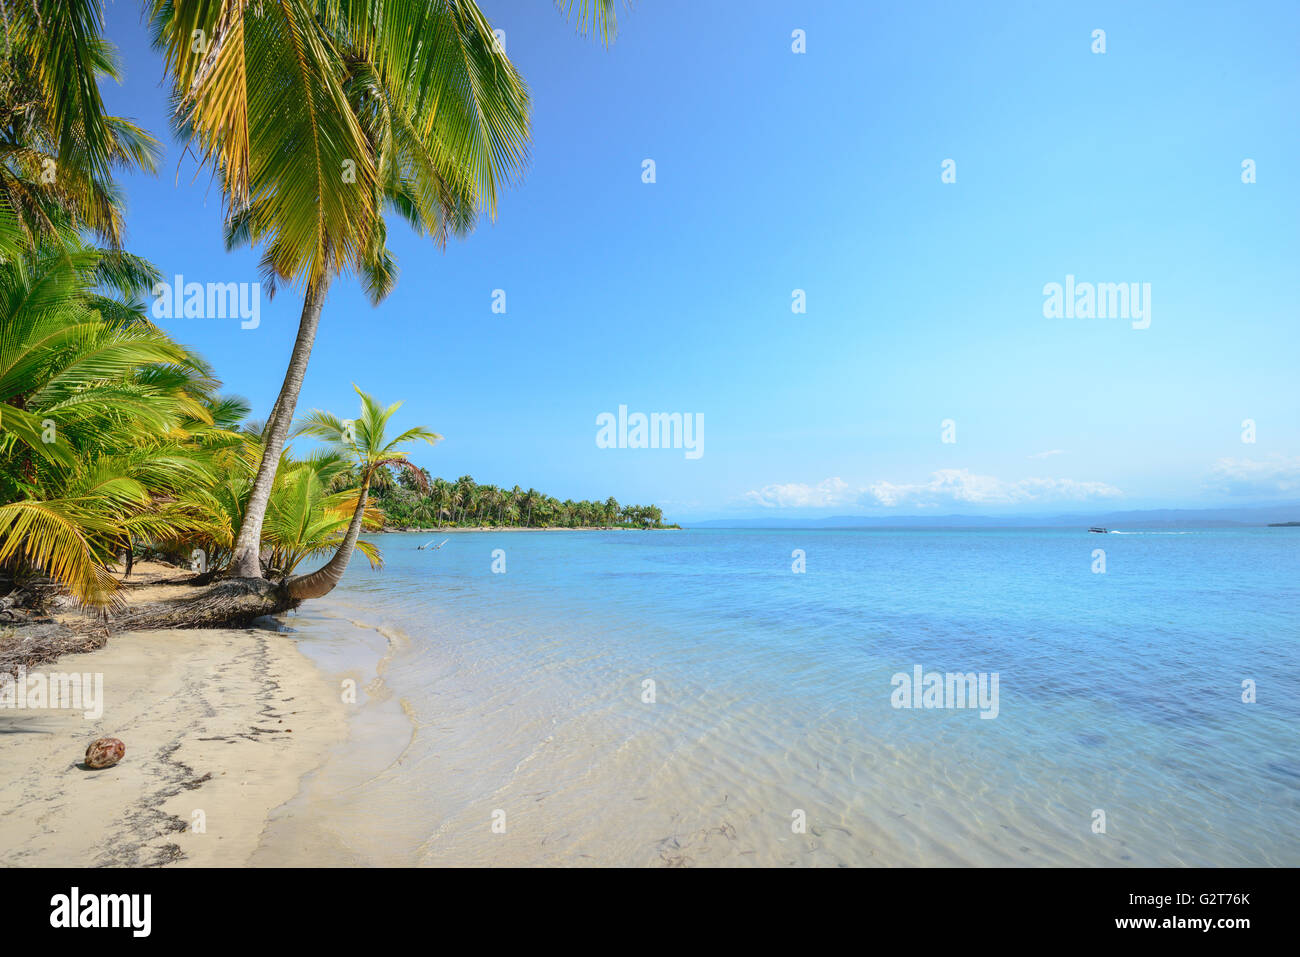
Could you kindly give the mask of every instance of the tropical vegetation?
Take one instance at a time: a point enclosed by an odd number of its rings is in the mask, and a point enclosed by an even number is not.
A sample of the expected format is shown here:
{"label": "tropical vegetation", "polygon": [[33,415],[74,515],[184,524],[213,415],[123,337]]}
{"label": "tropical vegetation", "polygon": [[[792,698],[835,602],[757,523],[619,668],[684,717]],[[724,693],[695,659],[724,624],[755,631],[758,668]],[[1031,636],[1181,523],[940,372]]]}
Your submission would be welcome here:
{"label": "tropical vegetation", "polygon": [[[469,231],[527,159],[528,90],[472,0],[144,0],[147,14],[174,88],[177,130],[216,173],[226,199],[226,241],[256,245],[269,282],[300,286],[304,302],[297,340],[281,390],[266,422],[250,422],[247,402],[225,394],[208,363],[149,321],[142,299],[160,277],[154,265],[122,249],[124,215],[115,171],[156,171],[159,144],[131,121],[107,114],[97,84],[118,77],[117,53],[103,35],[102,0],[27,0],[3,6],[0,58],[0,593],[32,587],[64,591],[88,608],[112,608],[137,555],[156,552],[190,565],[202,580],[272,581],[286,602],[320,596],[336,585],[356,549],[378,566],[380,554],[360,533],[389,525],[660,526],[657,507],[556,500],[537,492],[437,479],[408,462],[400,445],[439,438],[421,426],[386,436],[396,409],[360,391],[361,416],[347,421],[317,410],[293,427],[297,400],[328,288],[337,276],[354,273],[377,304],[395,284],[398,268],[386,245],[386,212],[440,243]],[[612,0],[571,0],[556,5],[609,42],[615,28]],[[298,435],[325,443],[322,450],[295,457],[289,443]],[[303,574],[303,562],[327,556],[322,568]]]}
{"label": "tropical vegetation", "polygon": [[518,486],[508,489],[489,484],[478,484],[470,475],[454,479],[432,478],[426,470],[420,468],[418,478],[408,472],[392,477],[381,472],[372,479],[374,498],[383,511],[390,529],[465,527],[585,528],[596,527],[665,528],[661,509],[654,505],[622,505],[613,497],[600,501],[558,499],[531,488],[524,490]]}
{"label": "tropical vegetation", "polygon": [[[103,290],[103,276],[118,259],[88,245],[44,245],[0,264],[0,556],[0,572],[11,588],[47,583],[67,590],[78,602],[99,608],[119,601],[119,578],[109,570],[129,571],[132,556],[153,551],[184,562],[210,578],[228,572],[265,442],[262,428],[245,420],[249,410],[244,400],[219,395],[219,382],[203,360],[149,323],[138,301]],[[282,453],[260,541],[259,557],[265,574],[289,583],[291,594],[337,578],[355,547],[377,565],[380,557],[373,544],[356,539],[361,528],[382,528],[383,513],[365,501],[366,482],[350,482],[355,463],[345,442],[301,459]],[[384,467],[401,460],[393,445],[426,434],[412,429],[388,443],[369,424],[373,417],[363,412],[356,448],[368,455],[380,450]],[[304,559],[333,554],[321,574],[293,577]],[[324,412],[306,421],[303,431],[320,437]],[[151,270],[136,262],[145,280]]]}
{"label": "tropical vegetation", "polygon": [[360,416],[354,420],[343,420],[330,413],[314,410],[295,431],[327,442],[334,455],[351,459],[357,488],[348,494],[354,499],[348,527],[334,555],[326,565],[309,575],[289,580],[289,593],[295,599],[319,597],[333,589],[341,579],[368,513],[368,492],[377,470],[399,467],[422,479],[419,470],[406,459],[406,454],[399,446],[418,441],[434,444],[442,437],[423,427],[409,428],[391,439],[387,435],[388,422],[403,403],[399,402],[384,407],[371,396],[354,386],[361,400]]}
{"label": "tropical vegetation", "polygon": [[[220,383],[204,361],[149,322],[135,292],[153,276],[152,266],[96,248],[70,239],[64,246],[49,242],[0,263],[0,573],[14,587],[43,581],[64,588],[82,604],[105,608],[118,602],[120,577],[136,554],[161,553],[211,578],[228,574],[266,443],[264,426],[247,421],[248,403],[220,393]],[[600,502],[560,500],[536,491],[477,484],[469,475],[449,483],[410,463],[400,446],[440,438],[419,426],[389,438],[388,425],[401,404],[384,406],[360,389],[361,413],[350,421],[319,410],[305,417],[292,434],[324,443],[325,448],[299,459],[282,450],[259,542],[259,571],[284,584],[292,600],[322,596],[338,583],[356,548],[378,567],[379,551],[359,535],[382,528],[487,524],[535,527],[661,526],[661,510],[654,506],[622,506],[613,498]],[[331,556],[317,571],[299,575],[303,561]]]}
{"label": "tropical vegetation", "polygon": [[[337,276],[356,274],[374,304],[382,301],[397,282],[397,264],[387,245],[386,211],[398,214],[420,235],[430,235],[439,243],[471,231],[482,212],[494,216],[499,188],[520,172],[527,158],[530,124],[528,88],[474,0],[312,0],[148,0],[150,22],[174,89],[176,129],[216,174],[225,196],[227,243],[259,246],[268,289],[287,282],[303,289],[299,329],[284,380],[266,425],[264,450],[235,547],[233,574],[259,578],[259,544],[264,517],[329,288]],[[613,0],[584,0],[577,10],[580,28],[595,27],[608,41],[614,28]]]}

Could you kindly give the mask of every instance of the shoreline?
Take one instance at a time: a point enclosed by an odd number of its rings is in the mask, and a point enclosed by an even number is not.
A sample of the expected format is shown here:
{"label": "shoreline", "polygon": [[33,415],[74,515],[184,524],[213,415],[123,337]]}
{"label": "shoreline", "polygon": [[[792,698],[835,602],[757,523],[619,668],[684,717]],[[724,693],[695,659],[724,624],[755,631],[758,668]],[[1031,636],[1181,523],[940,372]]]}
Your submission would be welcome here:
{"label": "shoreline", "polygon": [[[101,650],[69,654],[28,673],[103,675],[102,716],[92,720],[75,710],[0,709],[0,733],[5,743],[7,775],[0,784],[0,841],[7,866],[246,866],[255,853],[273,812],[299,794],[304,779],[347,741],[349,728],[342,697],[328,675],[303,653],[289,633],[265,627],[232,630],[146,631],[115,634]],[[92,772],[80,766],[87,744],[99,736],[119,737],[127,745],[124,759],[112,768]]]}

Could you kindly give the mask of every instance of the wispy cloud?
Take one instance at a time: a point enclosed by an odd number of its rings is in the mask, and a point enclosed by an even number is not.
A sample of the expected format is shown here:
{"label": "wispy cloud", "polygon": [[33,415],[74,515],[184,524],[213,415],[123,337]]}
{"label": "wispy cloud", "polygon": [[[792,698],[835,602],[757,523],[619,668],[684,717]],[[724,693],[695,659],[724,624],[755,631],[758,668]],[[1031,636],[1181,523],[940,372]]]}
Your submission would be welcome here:
{"label": "wispy cloud", "polygon": [[903,506],[926,507],[967,504],[992,506],[1114,498],[1122,496],[1121,490],[1105,483],[1036,477],[1017,480],[1005,480],[992,476],[976,475],[965,469],[947,469],[934,472],[928,481],[920,483],[896,483],[881,481],[857,490],[837,476],[814,485],[797,483],[769,485],[745,494],[745,501],[771,508],[812,508],[855,504],[891,508]]}
{"label": "wispy cloud", "polygon": [[1043,459],[1054,456],[1064,454],[1064,450],[1057,449],[1053,449],[1032,454],[1026,457],[1030,459]]}
{"label": "wispy cloud", "polygon": [[1300,457],[1289,457],[1274,455],[1262,461],[1248,459],[1224,458],[1218,460],[1212,470],[1210,483],[1216,488],[1231,495],[1252,496],[1300,493]]}

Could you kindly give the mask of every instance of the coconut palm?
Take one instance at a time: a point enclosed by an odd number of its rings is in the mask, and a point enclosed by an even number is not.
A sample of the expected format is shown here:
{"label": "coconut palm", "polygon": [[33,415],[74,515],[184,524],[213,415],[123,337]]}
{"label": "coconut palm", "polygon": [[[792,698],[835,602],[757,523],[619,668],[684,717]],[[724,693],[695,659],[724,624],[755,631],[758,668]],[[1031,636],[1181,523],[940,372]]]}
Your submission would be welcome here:
{"label": "coconut palm", "polygon": [[255,578],[262,521],[330,283],[340,273],[355,272],[376,304],[388,294],[396,279],[396,265],[385,244],[384,211],[395,210],[417,230],[444,242],[448,234],[467,232],[483,208],[494,215],[498,186],[523,166],[528,136],[528,97],[522,79],[501,50],[485,18],[469,0],[387,2],[286,0],[252,6],[241,0],[152,0],[152,22],[178,95],[178,126],[219,174],[227,200],[228,241],[258,244],[271,290],[277,281],[295,282],[304,288],[304,303],[290,365],[268,422],[266,448],[236,547],[234,574]]}
{"label": "coconut palm", "polygon": [[473,485],[464,493],[465,497],[464,517],[468,519],[471,524],[477,523],[484,501],[484,492],[481,487]]}
{"label": "coconut palm", "polygon": [[451,516],[453,505],[453,495],[450,483],[440,477],[434,480],[430,496],[437,515],[437,523],[440,528],[443,521]]}
{"label": "coconut palm", "polygon": [[117,584],[105,567],[134,538],[173,540],[206,527],[203,514],[178,499],[183,489],[211,481],[210,449],[190,442],[188,428],[212,441],[216,427],[208,407],[212,381],[206,366],[135,313],[133,303],[113,299],[100,290],[104,253],[87,245],[29,251],[0,265],[0,456],[0,554],[0,565],[15,574],[42,574],[67,587],[83,603],[100,606],[114,602]]}
{"label": "coconut palm", "polygon": [[124,118],[107,115],[97,83],[101,76],[121,81],[115,48],[103,36],[102,0],[25,0],[2,5],[0,56],[0,261],[12,255],[21,245],[31,249],[66,226],[89,230],[116,247],[124,230],[120,196],[111,179],[115,168],[155,170],[160,147],[150,135]]}
{"label": "coconut palm", "polygon": [[[269,564],[287,579],[304,559],[338,550],[342,543],[358,506],[358,497],[365,492],[354,489],[328,495],[327,488],[332,478],[349,470],[349,463],[341,454],[315,455],[302,462],[287,461],[277,472],[277,483],[268,508],[264,539],[269,548]],[[367,504],[361,508],[363,528],[372,529],[382,528],[383,516],[377,507]],[[371,542],[355,541],[356,548],[365,554],[373,568],[381,567],[382,561],[378,550]]]}
{"label": "coconut palm", "polygon": [[451,500],[453,512],[453,524],[459,524],[463,522],[471,503],[471,493],[476,484],[471,476],[461,476],[450,486]]}
{"label": "coconut palm", "polygon": [[411,519],[418,527],[423,528],[427,527],[437,521],[437,516],[434,508],[427,497],[418,501],[411,512]]}
{"label": "coconut palm", "polygon": [[[421,234],[428,232],[440,241],[470,229],[483,209],[495,216],[497,187],[523,167],[529,135],[529,99],[524,83],[473,0],[289,0],[252,4],[244,0],[149,0],[156,45],[161,49],[177,95],[177,127],[221,178],[228,207],[228,242],[260,244],[271,290],[277,280],[293,281],[305,289],[299,329],[286,375],[268,422],[266,447],[236,546],[235,575],[259,577],[258,553],[262,522],[331,281],[349,270],[358,274],[373,302],[382,301],[396,281],[396,265],[385,245],[384,211],[394,209]],[[610,41],[616,28],[612,0],[569,0],[565,12]]]}
{"label": "coconut palm", "polygon": [[307,417],[295,432],[327,441],[337,452],[350,458],[357,469],[360,481],[352,516],[346,531],[333,556],[323,567],[307,575],[289,579],[287,585],[289,595],[296,600],[320,597],[330,592],[342,578],[364,523],[369,487],[376,470],[388,466],[406,469],[423,478],[418,468],[408,461],[398,446],[415,441],[437,442],[442,436],[422,427],[414,427],[389,440],[386,434],[387,423],[401,406],[401,402],[385,407],[353,385],[361,400],[361,415],[355,420],[346,422],[327,412],[316,410]]}

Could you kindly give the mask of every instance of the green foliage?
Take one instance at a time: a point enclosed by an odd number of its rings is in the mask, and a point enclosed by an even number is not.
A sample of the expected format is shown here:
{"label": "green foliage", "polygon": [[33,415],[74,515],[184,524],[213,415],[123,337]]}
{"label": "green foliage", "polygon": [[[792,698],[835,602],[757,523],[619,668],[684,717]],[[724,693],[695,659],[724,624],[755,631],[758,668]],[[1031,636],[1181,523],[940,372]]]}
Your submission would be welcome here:
{"label": "green foliage", "polygon": [[381,490],[377,484],[372,489],[375,500],[381,505],[390,528],[480,527],[485,526],[551,528],[622,527],[641,528],[665,528],[659,506],[621,505],[611,496],[605,502],[561,500],[532,489],[505,489],[492,485],[479,485],[468,475],[452,481],[438,478],[427,479],[427,490],[397,480]]}
{"label": "green foliage", "polygon": [[[186,557],[197,554],[204,570],[220,571],[228,562],[262,453],[260,430],[239,427],[249,411],[244,400],[218,395],[219,383],[205,362],[146,320],[139,302],[137,283],[150,280],[152,267],[121,252],[101,250],[81,242],[72,234],[0,261],[0,570],[10,579],[50,578],[88,606],[105,607],[118,602],[119,581],[109,570],[127,549],[153,547]],[[285,455],[273,489],[262,539],[273,571],[289,575],[303,559],[332,550],[342,541],[358,496],[345,458],[325,455],[298,462]],[[383,515],[373,507],[364,514],[368,527],[379,528]],[[376,565],[379,552],[364,542],[359,546]]]}
{"label": "green foliage", "polygon": [[160,150],[152,136],[125,119],[106,114],[98,85],[99,78],[120,79],[115,49],[101,34],[103,19],[101,0],[28,0],[4,4],[0,44],[0,262],[24,246],[29,250],[62,231],[87,229],[114,246],[121,241],[123,219],[119,191],[111,179],[114,169],[155,170]]}
{"label": "green foliage", "polygon": [[[300,431],[333,443],[336,451],[299,461],[282,454],[264,519],[245,513],[269,436],[262,424],[246,422],[247,403],[218,394],[219,382],[203,360],[147,321],[140,298],[159,276],[154,266],[118,248],[124,223],[115,169],[155,170],[159,144],[127,119],[106,114],[98,82],[119,77],[116,52],[103,35],[103,0],[0,0],[0,548],[0,572],[10,579],[47,576],[90,607],[116,603],[119,583],[110,570],[120,554],[145,546],[200,556],[204,568],[219,572],[229,563],[240,526],[262,527],[261,547],[274,572],[289,576],[306,557],[349,550],[359,524],[378,528],[384,515],[361,500],[368,485],[395,513],[394,521],[581,526],[603,524],[660,525],[658,508],[558,500],[535,492],[435,479],[408,463],[396,445],[438,437],[420,428],[386,440],[383,428],[398,406],[381,407],[362,392],[362,416],[352,424],[315,412]],[[396,281],[396,264],[386,245],[385,212],[393,211],[440,243],[471,230],[482,210],[494,215],[499,188],[521,171],[527,159],[529,100],[526,86],[472,0],[146,0],[148,17],[176,94],[178,130],[217,173],[227,202],[227,242],[259,244],[268,278],[325,285],[333,274],[355,269],[372,300],[381,301]],[[615,29],[613,0],[568,0],[562,11],[608,43]],[[379,552],[359,543],[374,565]]]}
{"label": "green foliage", "polygon": [[[272,546],[271,566],[285,576],[293,574],[304,559],[334,552],[343,542],[345,530],[357,505],[358,491],[354,488],[329,494],[326,490],[335,476],[347,474],[347,460],[335,454],[323,454],[298,462],[281,463],[263,529],[263,543]],[[379,552],[371,543],[360,541],[356,545],[376,569],[383,563]],[[365,513],[365,527],[378,530],[383,524],[383,515],[376,507],[368,506]]]}
{"label": "green foliage", "polygon": [[137,314],[132,303],[106,295],[99,284],[107,254],[73,240],[62,246],[42,246],[0,264],[0,503],[0,566],[18,573],[41,573],[67,586],[80,601],[93,605],[111,604],[117,587],[104,568],[132,539],[171,540],[203,530],[208,517],[180,500],[184,492],[212,482],[212,455],[207,444],[218,431],[210,411],[215,383],[203,363]]}
{"label": "green foliage", "polygon": [[392,210],[438,241],[471,230],[481,209],[494,216],[499,189],[524,168],[529,134],[529,97],[524,81],[497,42],[486,19],[472,0],[289,0],[252,4],[229,0],[146,0],[155,46],[161,51],[175,96],[177,133],[194,144],[203,162],[217,173],[226,200],[228,243],[260,246],[267,279],[318,285],[338,273],[355,271],[374,302],[381,301],[396,281],[396,264],[386,245],[385,213]]}

